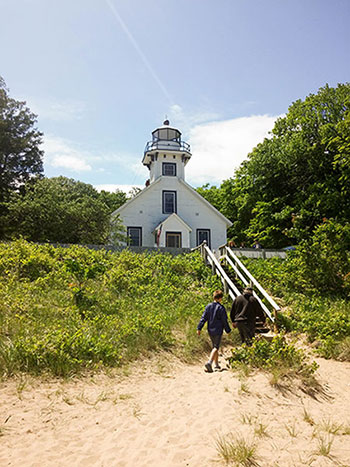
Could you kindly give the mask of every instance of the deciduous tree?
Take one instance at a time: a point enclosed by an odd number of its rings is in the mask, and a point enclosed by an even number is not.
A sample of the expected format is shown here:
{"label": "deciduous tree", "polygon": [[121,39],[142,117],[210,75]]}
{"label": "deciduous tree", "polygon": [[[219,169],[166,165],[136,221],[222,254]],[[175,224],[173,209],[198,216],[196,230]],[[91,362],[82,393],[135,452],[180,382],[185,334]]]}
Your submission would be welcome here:
{"label": "deciduous tree", "polygon": [[36,127],[36,116],[26,107],[26,103],[10,98],[4,81],[0,76],[0,202],[4,202],[11,191],[17,190],[28,180],[33,176],[43,174],[43,151],[39,148],[42,141],[42,134]]}
{"label": "deciduous tree", "polygon": [[116,234],[121,228],[120,218],[116,217],[111,225],[111,216],[112,210],[104,201],[104,197],[99,194],[95,188],[91,185],[61,176],[53,178],[45,178],[27,183],[24,194],[18,193],[13,193],[10,200],[7,204],[8,213],[5,217],[5,233],[7,238],[12,238],[21,235],[31,241],[88,244],[108,244],[112,235],[114,244],[121,240],[121,236]]}

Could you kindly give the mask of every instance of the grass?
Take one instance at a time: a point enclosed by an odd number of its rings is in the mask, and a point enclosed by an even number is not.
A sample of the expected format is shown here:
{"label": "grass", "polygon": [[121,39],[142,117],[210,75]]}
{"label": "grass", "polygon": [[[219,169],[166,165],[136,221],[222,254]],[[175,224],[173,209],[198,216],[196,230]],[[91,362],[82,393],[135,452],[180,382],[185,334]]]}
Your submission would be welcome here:
{"label": "grass", "polygon": [[136,404],[133,408],[133,416],[139,420],[141,417],[142,413],[140,407],[137,405]]}
{"label": "grass", "polygon": [[208,349],[208,341],[205,336],[199,340],[194,332],[205,305],[210,302],[213,290],[220,287],[218,280],[205,265],[199,254],[191,253],[174,257],[168,254],[150,253],[137,254],[129,250],[118,252],[94,251],[83,247],[55,248],[49,245],[37,245],[20,240],[14,242],[0,243],[0,378],[23,373],[40,374],[48,373],[62,377],[68,377],[90,370],[123,366],[141,356],[162,349],[177,353],[192,361],[195,354],[201,354]]}
{"label": "grass", "polygon": [[346,337],[338,346],[338,354],[337,358],[342,361],[350,361],[350,337]]}
{"label": "grass", "polygon": [[246,395],[250,393],[250,389],[248,383],[245,381],[241,381],[239,391],[238,391],[240,395],[242,395],[246,394]]}
{"label": "grass", "polygon": [[315,421],[314,420],[308,411],[304,408],[303,413],[303,417],[304,421],[308,423],[308,424],[312,426],[315,425]]}
{"label": "grass", "polygon": [[241,416],[240,418],[243,424],[246,424],[251,425],[255,423],[257,419],[257,416],[250,414],[241,414]]}
{"label": "grass", "polygon": [[[328,287],[314,287],[309,289],[310,281],[301,280],[302,274],[309,267],[308,260],[297,261],[294,252],[286,261],[278,258],[264,259],[244,259],[245,265],[253,275],[273,296],[280,297],[280,303],[284,308],[284,312],[278,315],[279,329],[304,333],[308,336],[309,341],[317,343],[316,352],[327,358],[334,358],[344,361],[350,361],[350,321],[349,282],[343,284],[343,288],[331,294]],[[323,272],[322,277],[327,278],[327,274]]]}
{"label": "grass", "polygon": [[343,424],[334,422],[329,419],[323,419],[317,426],[317,428],[321,431],[323,431],[333,435],[336,435],[342,432],[343,426]]}
{"label": "grass", "polygon": [[314,375],[318,365],[314,362],[310,363],[306,354],[292,343],[288,341],[284,335],[277,335],[270,342],[258,336],[253,341],[252,346],[243,345],[232,350],[232,354],[229,358],[230,365],[234,368],[241,370],[246,367],[263,369],[269,372],[271,376],[269,383],[277,387],[288,384],[291,380],[298,379],[302,388],[306,392],[313,393],[319,385]]}
{"label": "grass", "polygon": [[286,424],[284,425],[286,429],[290,436],[294,438],[297,437],[298,433],[297,428],[296,430],[295,421],[292,425]]}
{"label": "grass", "polygon": [[122,400],[128,400],[134,397],[132,395],[127,393],[122,393],[124,394],[119,394],[119,399]]}
{"label": "grass", "polygon": [[254,433],[259,437],[268,437],[269,435],[267,431],[267,425],[263,424],[262,422],[258,422],[255,427],[254,429]]}
{"label": "grass", "polygon": [[219,435],[216,440],[216,447],[219,458],[223,460],[228,464],[239,466],[248,467],[257,466],[257,446],[255,442],[249,441],[244,438],[240,436],[235,436],[231,434],[226,437]]}
{"label": "grass", "polygon": [[320,436],[318,440],[318,448],[315,452],[315,454],[320,455],[326,457],[330,457],[331,448],[334,440],[334,438]]}

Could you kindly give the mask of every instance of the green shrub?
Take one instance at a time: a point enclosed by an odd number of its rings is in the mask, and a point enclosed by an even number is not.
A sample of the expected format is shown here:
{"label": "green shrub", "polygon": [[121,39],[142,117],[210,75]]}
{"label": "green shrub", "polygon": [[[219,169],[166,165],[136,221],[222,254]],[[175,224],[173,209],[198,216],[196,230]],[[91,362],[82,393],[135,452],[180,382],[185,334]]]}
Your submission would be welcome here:
{"label": "green shrub", "polygon": [[287,342],[283,335],[278,335],[270,341],[263,338],[255,338],[251,346],[244,345],[232,349],[232,354],[229,358],[230,366],[239,368],[243,364],[250,366],[248,367],[263,369],[273,372],[277,370],[281,370],[281,375],[286,376],[297,376],[304,380],[313,375],[317,368],[317,364],[314,362],[310,364],[305,354],[301,349],[297,349],[293,344]]}
{"label": "green shrub", "polygon": [[96,251],[78,246],[63,248],[32,244],[22,240],[10,243],[0,243],[0,374],[13,374],[19,371],[38,373],[48,371],[61,376],[102,365],[115,366],[151,350],[174,347],[188,353],[197,348],[198,340],[186,338],[192,333],[195,337],[195,327],[214,290],[219,287],[218,280],[204,264],[198,253],[176,256],[149,253],[137,254],[127,249],[113,253],[102,250]]}
{"label": "green shrub", "polygon": [[344,359],[347,352],[340,351],[342,342],[350,335],[350,311],[348,279],[349,275],[348,242],[348,228],[329,221],[317,228],[309,246],[305,243],[289,254],[286,260],[272,258],[267,260],[257,259],[245,259],[244,261],[249,270],[267,289],[273,296],[277,297],[284,310],[278,314],[278,321],[279,329],[287,331],[295,331],[306,333],[310,342],[316,341],[317,352],[327,358],[338,358],[342,352]]}

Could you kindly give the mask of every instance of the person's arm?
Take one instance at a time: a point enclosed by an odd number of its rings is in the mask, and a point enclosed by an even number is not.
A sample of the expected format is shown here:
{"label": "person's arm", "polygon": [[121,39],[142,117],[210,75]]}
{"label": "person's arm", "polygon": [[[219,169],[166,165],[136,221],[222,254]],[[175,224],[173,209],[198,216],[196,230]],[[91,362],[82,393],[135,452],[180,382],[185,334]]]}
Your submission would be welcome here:
{"label": "person's arm", "polygon": [[204,325],[208,318],[207,311],[207,307],[206,307],[198,324],[197,329],[197,334],[200,335],[200,333]]}
{"label": "person's arm", "polygon": [[224,306],[221,308],[223,308],[222,312],[223,318],[224,328],[227,334],[231,332],[231,329],[228,322],[226,310]]}
{"label": "person's arm", "polygon": [[234,300],[232,304],[230,315],[230,317],[233,327],[237,326],[235,324],[235,317],[236,311],[235,304],[236,300]]}
{"label": "person's arm", "polygon": [[256,317],[258,317],[264,324],[266,321],[266,317],[265,312],[264,312],[262,307],[259,301],[254,297],[255,307],[255,311]]}

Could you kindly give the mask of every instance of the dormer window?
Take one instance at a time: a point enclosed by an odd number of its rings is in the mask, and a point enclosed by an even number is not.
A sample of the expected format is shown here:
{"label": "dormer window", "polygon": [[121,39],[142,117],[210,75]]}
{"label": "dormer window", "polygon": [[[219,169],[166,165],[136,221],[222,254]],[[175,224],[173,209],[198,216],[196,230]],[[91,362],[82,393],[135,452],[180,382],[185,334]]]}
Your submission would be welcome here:
{"label": "dormer window", "polygon": [[172,163],[164,162],[162,164],[162,175],[165,176],[176,176],[176,163]]}

